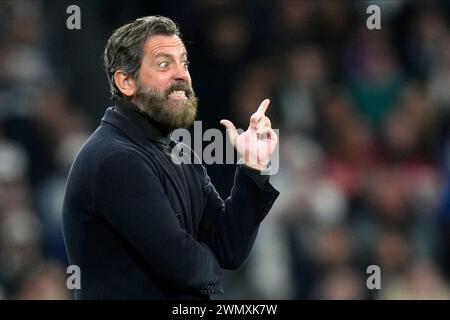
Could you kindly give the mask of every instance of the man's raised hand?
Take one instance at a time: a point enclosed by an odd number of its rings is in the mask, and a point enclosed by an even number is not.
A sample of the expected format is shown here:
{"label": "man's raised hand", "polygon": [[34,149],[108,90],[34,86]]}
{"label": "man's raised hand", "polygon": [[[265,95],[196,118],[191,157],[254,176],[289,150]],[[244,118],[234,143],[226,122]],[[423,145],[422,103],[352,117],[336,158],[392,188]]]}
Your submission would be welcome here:
{"label": "man's raised hand", "polygon": [[233,123],[228,120],[221,120],[220,122],[226,129],[232,144],[236,149],[239,155],[242,156],[246,165],[255,169],[262,171],[266,169],[270,163],[270,159],[275,149],[278,142],[278,138],[271,126],[271,121],[265,114],[270,102],[270,99],[265,99],[260,105],[255,113],[250,118],[249,128],[244,132],[239,135]]}

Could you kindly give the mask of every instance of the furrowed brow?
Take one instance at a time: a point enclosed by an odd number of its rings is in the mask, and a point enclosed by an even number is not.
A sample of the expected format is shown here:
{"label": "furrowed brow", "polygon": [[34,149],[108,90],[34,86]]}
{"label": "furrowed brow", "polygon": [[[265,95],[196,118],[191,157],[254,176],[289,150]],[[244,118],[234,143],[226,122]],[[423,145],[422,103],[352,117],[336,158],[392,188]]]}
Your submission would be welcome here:
{"label": "furrowed brow", "polygon": [[[165,58],[175,61],[176,59],[174,55],[167,53],[161,52],[155,55],[155,59],[158,58],[162,57]],[[181,55],[180,59],[187,59],[187,53],[185,50]]]}
{"label": "furrowed brow", "polygon": [[169,59],[174,60],[174,59],[173,55],[166,53],[161,52],[161,53],[156,54],[155,58],[164,57]]}

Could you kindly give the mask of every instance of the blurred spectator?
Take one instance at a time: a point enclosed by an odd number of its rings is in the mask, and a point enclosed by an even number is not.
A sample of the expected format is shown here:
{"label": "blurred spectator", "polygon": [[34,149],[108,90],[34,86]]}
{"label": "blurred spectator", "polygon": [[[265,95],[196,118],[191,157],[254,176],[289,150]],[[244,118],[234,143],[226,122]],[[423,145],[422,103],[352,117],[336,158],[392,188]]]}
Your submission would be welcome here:
{"label": "blurred spectator", "polygon": [[450,290],[448,286],[434,265],[430,261],[424,260],[419,260],[413,262],[407,270],[405,276],[401,275],[391,283],[388,283],[385,289],[381,291],[380,299],[386,299],[419,300],[430,299],[435,300],[437,299],[446,300],[450,299]]}
{"label": "blurred spectator", "polygon": [[15,294],[14,298],[24,300],[65,300],[70,299],[70,293],[65,284],[66,280],[66,274],[64,269],[60,264],[50,261],[36,266],[21,282]]}
{"label": "blurred spectator", "polygon": [[329,300],[356,300],[365,299],[364,279],[351,269],[346,268],[342,268],[331,271],[323,276],[322,279],[317,286],[315,290],[314,299]]}
{"label": "blurred spectator", "polygon": [[430,72],[438,67],[439,63],[439,56],[445,47],[445,39],[448,35],[448,21],[441,10],[436,6],[431,5],[418,7],[415,14],[410,22],[410,30],[408,48],[408,59],[415,75],[420,78],[428,78]]}
{"label": "blurred spectator", "polygon": [[404,85],[404,77],[392,48],[387,39],[385,34],[370,32],[368,29],[360,32],[356,38],[351,41],[345,52],[344,73],[347,78],[349,89],[358,111],[372,124],[376,126],[382,122],[386,116],[392,109],[397,100]]}
{"label": "blurred spectator", "polygon": [[314,133],[317,125],[317,102],[328,80],[327,67],[323,54],[319,48],[310,46],[295,46],[287,50],[283,53],[283,57],[286,62],[284,75],[278,91],[280,106],[281,120],[284,128],[291,131],[294,130],[312,134]]}

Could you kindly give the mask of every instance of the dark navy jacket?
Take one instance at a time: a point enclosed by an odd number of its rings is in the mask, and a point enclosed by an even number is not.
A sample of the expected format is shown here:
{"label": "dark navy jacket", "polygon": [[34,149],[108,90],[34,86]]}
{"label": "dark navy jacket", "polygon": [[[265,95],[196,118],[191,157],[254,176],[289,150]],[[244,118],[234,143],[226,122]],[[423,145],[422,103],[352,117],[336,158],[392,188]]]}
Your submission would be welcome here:
{"label": "dark navy jacket", "polygon": [[208,299],[210,294],[221,292],[221,268],[232,269],[240,267],[247,258],[255,239],[259,225],[272,206],[279,193],[270,184],[267,178],[243,166],[237,168],[230,197],[224,201],[219,197],[202,164],[174,164],[168,155],[175,142],[163,135],[131,103],[121,102],[119,106],[108,108],[99,126],[82,147],[71,168],[66,186],[63,210],[63,232],[70,264],[79,266],[81,271],[81,290],[75,290],[75,299]]}

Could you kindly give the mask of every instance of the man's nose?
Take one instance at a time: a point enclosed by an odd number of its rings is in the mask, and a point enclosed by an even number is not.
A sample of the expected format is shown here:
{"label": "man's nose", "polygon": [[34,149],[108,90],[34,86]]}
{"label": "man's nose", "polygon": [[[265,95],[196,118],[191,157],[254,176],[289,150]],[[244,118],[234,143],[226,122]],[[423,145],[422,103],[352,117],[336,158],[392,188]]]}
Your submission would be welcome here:
{"label": "man's nose", "polygon": [[189,78],[190,80],[190,76],[188,71],[183,64],[178,64],[175,71],[174,75],[174,79],[177,80],[182,80],[186,82],[186,83],[190,83]]}

